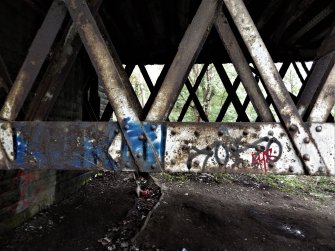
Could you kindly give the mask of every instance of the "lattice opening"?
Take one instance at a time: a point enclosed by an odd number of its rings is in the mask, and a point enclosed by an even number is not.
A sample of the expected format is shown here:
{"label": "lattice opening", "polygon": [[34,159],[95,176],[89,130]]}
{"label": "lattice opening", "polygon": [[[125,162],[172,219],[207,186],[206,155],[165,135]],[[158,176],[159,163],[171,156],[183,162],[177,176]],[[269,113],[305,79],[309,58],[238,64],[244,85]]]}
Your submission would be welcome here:
{"label": "lattice opening", "polygon": [[136,66],[133,71],[129,79],[135,92],[142,107],[143,108],[148,99],[150,95],[150,91],[147,83],[140,69],[139,70],[139,66]]}
{"label": "lattice opening", "polygon": [[238,115],[233,105],[234,104],[230,104],[224,117],[222,121],[223,122],[235,122],[237,120],[238,116]]}

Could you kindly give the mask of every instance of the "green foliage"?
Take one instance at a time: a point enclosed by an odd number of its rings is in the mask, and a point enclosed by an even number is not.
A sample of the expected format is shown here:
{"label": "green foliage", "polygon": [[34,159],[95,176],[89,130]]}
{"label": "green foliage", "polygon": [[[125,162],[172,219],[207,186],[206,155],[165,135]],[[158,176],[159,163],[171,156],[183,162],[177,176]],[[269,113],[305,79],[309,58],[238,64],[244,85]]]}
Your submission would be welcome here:
{"label": "green foliage", "polygon": [[[228,96],[228,94],[213,64],[210,64],[196,92],[197,97],[206,115],[211,122],[215,121],[222,107]],[[130,80],[139,99],[142,106],[145,104],[150,94],[149,90],[137,66],[130,78]],[[292,65],[291,65],[284,79],[285,86],[292,94],[297,95],[301,87],[301,83]],[[169,117],[170,121],[177,121],[186,101],[189,97],[189,92],[185,85],[184,85]],[[182,121],[187,122],[202,122],[196,107],[192,101]],[[238,116],[238,115],[233,104],[231,103],[228,108],[222,122],[235,122]],[[192,68],[188,77],[193,87],[202,69],[203,65],[197,64]],[[223,66],[232,85],[233,84],[237,76],[234,66],[231,64],[224,64]],[[257,115],[253,106],[250,101],[245,112],[252,122],[256,121]],[[246,97],[246,92],[242,84],[240,83],[236,93],[242,106]],[[156,66],[146,66],[151,79],[153,75],[157,76],[162,67]],[[279,121],[277,115],[272,107],[270,107],[277,121]],[[260,83],[260,87],[264,96],[266,97],[266,92]],[[300,63],[297,63],[298,68],[302,67]],[[335,116],[335,106],[332,112]],[[154,78],[152,82],[156,82]]]}

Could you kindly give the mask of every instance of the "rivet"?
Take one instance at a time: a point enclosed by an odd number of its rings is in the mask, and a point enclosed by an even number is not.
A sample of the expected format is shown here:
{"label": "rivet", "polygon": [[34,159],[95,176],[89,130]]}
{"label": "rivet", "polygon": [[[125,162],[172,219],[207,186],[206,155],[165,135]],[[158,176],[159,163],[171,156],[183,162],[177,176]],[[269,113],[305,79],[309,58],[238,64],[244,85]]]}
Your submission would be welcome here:
{"label": "rivet", "polygon": [[119,133],[119,129],[115,129],[115,134],[118,134]]}
{"label": "rivet", "polygon": [[212,151],[212,147],[208,145],[206,148],[206,150],[210,151],[211,149]]}
{"label": "rivet", "polygon": [[150,129],[153,131],[155,131],[157,128],[157,126],[155,125],[151,125]]}
{"label": "rivet", "polygon": [[325,168],[322,166],[319,167],[319,172],[322,173],[324,172]]}
{"label": "rivet", "polygon": [[310,156],[308,154],[304,154],[303,156],[303,160],[308,161],[310,160]]}
{"label": "rivet", "polygon": [[156,169],[157,167],[157,165],[156,164],[152,164],[151,167],[151,169]]}
{"label": "rivet", "polygon": [[289,166],[289,172],[293,173],[294,171],[294,167],[293,166]]}
{"label": "rivet", "polygon": [[233,145],[232,144],[231,149],[232,151],[236,151],[237,149],[237,147]]}
{"label": "rivet", "polygon": [[199,162],[197,159],[195,162],[194,160],[194,166],[197,167],[198,167],[200,163]]}
{"label": "rivet", "polygon": [[145,135],[144,135],[141,133],[138,137],[139,140],[144,141],[145,139]]}
{"label": "rivet", "polygon": [[223,136],[224,133],[223,130],[219,130],[218,133],[219,136]]}
{"label": "rivet", "polygon": [[303,139],[304,143],[306,143],[306,144],[310,142],[310,140],[307,136],[305,139],[304,137],[304,141]]}
{"label": "rivet", "polygon": [[273,136],[274,134],[275,133],[271,130],[267,132],[269,133],[268,134],[269,136]]}
{"label": "rivet", "polygon": [[293,131],[297,131],[297,129],[298,129],[296,125],[293,124],[289,126],[289,130],[295,132]]}
{"label": "rivet", "polygon": [[322,126],[318,126],[315,128],[316,132],[321,132],[322,130]]}
{"label": "rivet", "polygon": [[195,131],[194,134],[196,137],[199,137],[200,135],[199,131]]}
{"label": "rivet", "polygon": [[141,158],[142,156],[142,154],[141,153],[137,153],[136,156],[137,158]]}
{"label": "rivet", "polygon": [[189,150],[189,146],[185,144],[185,145],[182,146],[182,150],[186,151]]}
{"label": "rivet", "polygon": [[171,133],[171,135],[176,135],[176,131],[174,130],[172,130]]}
{"label": "rivet", "polygon": [[243,135],[245,135],[245,136],[249,134],[249,131],[247,130],[243,130]]}
{"label": "rivet", "polygon": [[124,128],[125,130],[129,130],[129,125],[125,125]]}
{"label": "rivet", "polygon": [[175,165],[176,164],[176,160],[172,159],[171,161],[171,165]]}
{"label": "rivet", "polygon": [[126,162],[125,165],[126,168],[130,168],[130,163],[128,162]]}

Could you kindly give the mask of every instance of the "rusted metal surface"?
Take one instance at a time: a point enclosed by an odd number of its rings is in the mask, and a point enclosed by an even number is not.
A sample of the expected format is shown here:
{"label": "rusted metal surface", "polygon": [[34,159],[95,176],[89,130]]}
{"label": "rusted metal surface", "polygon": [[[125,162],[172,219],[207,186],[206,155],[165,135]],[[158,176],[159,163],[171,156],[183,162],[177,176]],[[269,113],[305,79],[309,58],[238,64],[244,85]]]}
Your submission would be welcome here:
{"label": "rusted metal surface", "polygon": [[[58,50],[54,54],[53,58],[46,71],[30,104],[24,120],[46,120],[53,107],[72,68],[82,47],[82,42],[71,21],[69,21],[68,28],[63,37],[63,42]],[[91,3],[92,12],[95,16],[103,0],[93,0]]]}
{"label": "rusted metal surface", "polygon": [[[300,156],[304,156],[308,155],[314,158],[304,159],[304,163],[307,173],[314,174],[318,171],[320,166],[326,166],[326,165],[308,129],[304,124],[279,74],[265,45],[242,0],[223,0],[234,21],[256,65],[273,100],[276,107],[279,111],[279,115],[283,122],[285,127],[289,133],[291,139]],[[304,143],[304,139],[310,139],[309,143]]]}
{"label": "rusted metal surface", "polygon": [[[126,90],[119,72],[104,40],[90,11],[85,1],[77,0],[66,0],[65,2],[78,32],[86,49],[98,76],[102,82],[109,100],[117,117],[121,130],[133,157],[136,165],[140,171],[144,171],[148,169],[159,171],[161,170],[161,165],[160,160],[150,139],[146,133],[131,102],[128,98]],[[151,151],[154,157],[146,160],[146,152]]]}
{"label": "rusted metal surface", "polygon": [[238,42],[230,27],[227,20],[222,11],[220,11],[215,22],[215,26],[222,41],[235,68],[250,99],[257,113],[262,121],[266,122],[270,122],[275,121],[269,107],[251,71],[248,63],[241,49],[238,44]]}
{"label": "rusted metal surface", "polygon": [[[11,124],[6,121],[0,124],[2,136],[4,127],[11,127],[13,134],[4,138],[0,137],[2,145],[7,151],[11,153],[12,160],[0,159],[0,163],[1,169],[58,169],[62,170],[73,169],[103,169],[118,170],[119,168],[109,155],[108,150],[117,132],[118,128],[116,123],[70,122],[15,122]],[[5,141],[12,138],[12,142]]]}
{"label": "rusted metal surface", "polygon": [[22,107],[23,104],[47,56],[57,34],[63,22],[66,15],[66,9],[63,2],[60,0],[54,0],[44,20],[31,45],[27,56],[20,70],[4,104],[0,112],[0,116],[2,119],[10,121],[15,120],[17,115]]}
{"label": "rusted metal surface", "polygon": [[[229,172],[275,174],[306,174],[299,156],[296,152],[284,128],[278,123],[167,123],[144,123],[145,131],[155,147],[156,151],[164,164],[162,171],[173,172]],[[102,169],[130,171],[134,171],[134,160],[119,130],[117,123],[109,122],[0,122],[1,131],[0,139],[3,146],[0,156],[6,158],[0,158],[0,169],[71,169],[75,170],[86,169]],[[335,123],[311,123],[306,125],[311,131],[313,137],[328,164],[327,167],[320,166],[315,175],[335,175]],[[14,133],[2,137],[8,125]],[[146,172],[156,172],[152,169],[145,169]],[[305,155],[304,159],[314,157]],[[7,138],[13,142],[6,142]]]}
{"label": "rusted metal surface", "polygon": [[315,174],[323,174],[335,176],[335,173],[335,125],[334,123],[310,123],[309,126],[312,136],[318,146],[319,149],[324,159],[327,164],[327,166],[320,166],[318,172]]}
{"label": "rusted metal surface", "polygon": [[259,123],[255,124],[243,123],[207,123],[203,125],[195,123],[185,123],[176,125],[170,123],[167,130],[165,162],[165,170],[173,172],[238,172],[291,174],[303,174],[304,172],[301,161],[296,154],[285,131],[279,124],[273,123]]}
{"label": "rusted metal surface", "polygon": [[101,33],[107,44],[110,53],[114,62],[115,67],[116,67],[121,79],[127,94],[127,96],[132,105],[132,106],[136,113],[139,118],[142,119],[143,117],[143,113],[141,105],[137,96],[130,82],[129,78],[134,68],[135,67],[128,67],[127,70],[131,72],[129,73],[123,68],[122,63],[116,50],[114,46],[106,28],[102,20],[100,15],[98,15],[96,19],[97,20],[97,24]]}
{"label": "rusted metal surface", "polygon": [[320,92],[314,104],[310,114],[309,117],[308,121],[315,122],[326,122],[328,117],[331,112],[331,111],[335,104],[335,66],[334,64],[331,70],[325,80],[325,83]]}
{"label": "rusted metal surface", "polygon": [[165,79],[147,116],[146,120],[151,121],[163,121],[167,119],[175,103],[190,70],[198,56],[215,20],[218,8],[221,6],[221,1],[217,0],[202,0],[197,12],[185,33],[182,40],[179,45],[178,50]]}
{"label": "rusted metal surface", "polygon": [[325,74],[330,71],[334,65],[335,61],[335,52],[333,52],[321,58],[314,62],[312,69],[312,71],[310,75],[302,93],[297,103],[297,106],[299,114],[303,117],[304,117],[306,112],[311,104],[317,90],[320,85],[322,85],[322,82],[325,78]]}

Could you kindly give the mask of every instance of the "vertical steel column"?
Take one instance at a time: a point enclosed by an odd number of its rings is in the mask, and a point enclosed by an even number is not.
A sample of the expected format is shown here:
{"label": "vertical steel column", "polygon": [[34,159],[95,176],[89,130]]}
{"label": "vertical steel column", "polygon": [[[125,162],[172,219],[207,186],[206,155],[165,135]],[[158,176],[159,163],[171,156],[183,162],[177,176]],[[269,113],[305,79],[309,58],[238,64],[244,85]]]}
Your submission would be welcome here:
{"label": "vertical steel column", "polygon": [[224,0],[224,2],[233,19],[257,67],[276,106],[280,112],[279,115],[285,126],[296,148],[303,160],[306,167],[306,172],[310,174],[314,174],[325,169],[326,164],[323,159],[318,149],[314,140],[311,140],[312,137],[309,130],[303,122],[285,86],[259,33],[249,13],[242,0]]}
{"label": "vertical steel column", "polygon": [[234,35],[224,14],[221,10],[218,14],[215,24],[218,33],[236,70],[249,97],[258,115],[262,121],[268,122],[275,121],[269,107],[251,71],[248,63],[243,54],[243,53],[238,44],[238,42]]}
{"label": "vertical steel column", "polygon": [[0,112],[0,118],[9,121],[15,120],[42,66],[48,54],[56,36],[63,22],[66,15],[66,8],[61,0],[54,0],[45,18],[30,47],[26,58],[20,70],[4,104]]}
{"label": "vertical steel column", "polygon": [[184,83],[191,68],[197,58],[204,43],[205,42],[215,20],[218,8],[221,4],[221,0],[202,0],[202,1],[191,23],[187,29],[180,44],[179,43],[178,51],[173,61],[165,79],[146,118],[149,121],[166,120],[168,117],[176,101]]}
{"label": "vertical steel column", "polygon": [[313,122],[326,122],[327,119],[335,103],[335,66],[334,64],[329,74],[326,78],[325,83],[320,92],[317,98],[310,114],[309,117],[308,121]]}
{"label": "vertical steel column", "polygon": [[142,172],[147,165],[147,164],[144,158],[139,151],[143,145],[143,141],[147,140],[148,145],[154,155],[154,158],[150,164],[152,170],[161,171],[161,167],[160,162],[153,145],[146,134],[144,129],[132,105],[128,99],[126,90],[119,72],[104,40],[90,11],[85,0],[65,0],[66,5],[74,22],[76,28],[87,51],[98,76],[105,87],[106,93],[113,108],[127,144],[136,164]]}

